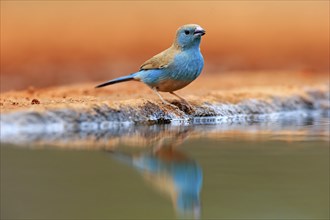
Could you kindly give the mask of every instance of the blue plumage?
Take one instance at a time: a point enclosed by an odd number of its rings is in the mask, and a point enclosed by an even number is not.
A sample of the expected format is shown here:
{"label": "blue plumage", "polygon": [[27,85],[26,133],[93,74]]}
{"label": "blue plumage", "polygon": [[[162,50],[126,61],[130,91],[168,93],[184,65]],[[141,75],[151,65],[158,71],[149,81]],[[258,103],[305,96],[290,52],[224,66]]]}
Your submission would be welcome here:
{"label": "blue plumage", "polygon": [[201,36],[205,34],[205,31],[199,25],[191,24],[180,27],[177,31],[175,40],[171,47],[150,59],[143,64],[142,65],[139,71],[130,75],[118,78],[99,85],[97,87],[101,87],[121,82],[132,80],[142,81],[155,91],[160,98],[164,103],[168,103],[159,95],[158,91],[165,92],[169,92],[189,104],[186,100],[185,100],[173,92],[186,86],[199,76],[204,66],[204,60],[199,47],[201,40]]}
{"label": "blue plumage", "polygon": [[119,161],[128,165],[134,168],[144,176],[148,177],[147,179],[155,184],[157,188],[161,189],[171,196],[177,210],[180,214],[189,215],[191,214],[199,216],[201,207],[200,198],[200,194],[203,182],[203,172],[201,166],[195,161],[187,157],[181,152],[172,147],[173,142],[168,146],[162,146],[159,150],[152,153],[144,153],[133,155],[117,152],[112,152],[112,156]]}

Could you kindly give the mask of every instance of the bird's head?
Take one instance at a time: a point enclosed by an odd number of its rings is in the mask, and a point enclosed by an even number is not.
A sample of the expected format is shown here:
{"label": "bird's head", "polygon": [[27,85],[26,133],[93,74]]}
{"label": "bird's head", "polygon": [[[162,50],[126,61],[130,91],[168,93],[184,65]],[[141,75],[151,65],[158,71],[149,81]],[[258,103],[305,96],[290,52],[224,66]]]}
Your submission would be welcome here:
{"label": "bird's head", "polygon": [[196,24],[186,24],[188,25],[181,26],[177,31],[176,35],[175,44],[181,48],[184,49],[192,47],[199,47],[199,46],[201,39],[201,35],[202,37],[205,33],[205,30],[200,26]]}

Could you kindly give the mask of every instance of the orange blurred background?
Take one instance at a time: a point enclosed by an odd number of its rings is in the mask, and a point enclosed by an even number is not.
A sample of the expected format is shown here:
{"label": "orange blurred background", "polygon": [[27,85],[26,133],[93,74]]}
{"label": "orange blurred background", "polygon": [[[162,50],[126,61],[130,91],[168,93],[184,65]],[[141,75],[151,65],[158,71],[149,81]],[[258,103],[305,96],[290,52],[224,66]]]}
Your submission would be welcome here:
{"label": "orange blurred background", "polygon": [[201,47],[205,60],[204,74],[214,74],[234,70],[285,70],[302,71],[312,74],[320,72],[328,74],[329,66],[329,1],[201,1],[183,2],[117,1],[1,1],[1,91],[26,88],[30,86],[42,87],[93,81],[104,81],[120,75],[125,75],[138,70],[139,66],[147,59],[170,46],[177,28],[185,23],[198,23],[208,32],[203,38]]}

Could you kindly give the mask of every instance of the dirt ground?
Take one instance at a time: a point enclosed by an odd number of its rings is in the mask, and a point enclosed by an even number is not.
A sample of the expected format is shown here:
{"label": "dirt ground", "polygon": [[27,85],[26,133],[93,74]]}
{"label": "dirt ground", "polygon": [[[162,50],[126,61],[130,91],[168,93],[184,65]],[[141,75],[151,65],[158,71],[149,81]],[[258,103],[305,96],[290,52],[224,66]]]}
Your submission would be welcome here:
{"label": "dirt ground", "polygon": [[[204,102],[236,103],[246,99],[256,98],[261,99],[269,97],[270,95],[285,96],[302,91],[307,88],[317,88],[325,91],[329,91],[329,74],[312,74],[300,72],[230,72],[226,73],[216,73],[202,76],[186,87],[177,93],[184,97],[194,105],[200,104]],[[135,106],[148,101],[161,104],[159,98],[154,94],[152,90],[142,83],[138,82],[127,82],[109,86],[104,88],[95,89],[94,86],[100,82],[92,82],[88,84],[81,84],[59,87],[42,88],[38,89],[31,86],[26,90],[1,93],[0,103],[1,113],[6,113],[25,110],[42,111],[48,109],[77,108],[86,108],[95,104],[106,103],[111,106],[116,106],[120,104]],[[162,93],[165,99],[171,102],[177,98],[169,94]]]}

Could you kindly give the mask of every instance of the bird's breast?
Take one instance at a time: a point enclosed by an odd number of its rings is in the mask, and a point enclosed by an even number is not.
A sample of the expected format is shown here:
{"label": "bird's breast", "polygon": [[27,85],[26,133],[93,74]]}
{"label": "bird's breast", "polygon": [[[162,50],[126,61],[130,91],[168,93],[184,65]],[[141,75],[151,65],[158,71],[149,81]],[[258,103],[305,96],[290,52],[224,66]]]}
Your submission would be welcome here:
{"label": "bird's breast", "polygon": [[204,65],[204,61],[202,56],[199,50],[193,50],[195,51],[191,51],[183,52],[177,55],[174,59],[173,65],[170,66],[171,75],[173,79],[177,80],[188,81],[192,81],[198,77],[201,72]]}

